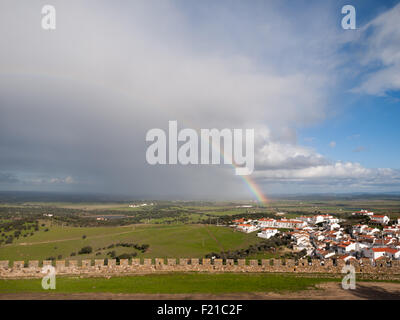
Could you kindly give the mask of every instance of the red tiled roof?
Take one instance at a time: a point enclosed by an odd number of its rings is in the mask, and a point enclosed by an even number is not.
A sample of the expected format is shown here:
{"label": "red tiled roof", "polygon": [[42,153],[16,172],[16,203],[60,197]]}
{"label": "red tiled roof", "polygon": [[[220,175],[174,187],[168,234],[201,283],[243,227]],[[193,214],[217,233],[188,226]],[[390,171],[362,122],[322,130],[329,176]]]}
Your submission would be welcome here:
{"label": "red tiled roof", "polygon": [[398,249],[388,248],[373,248],[371,249],[375,252],[388,252],[392,254],[394,254],[398,252],[399,251]]}

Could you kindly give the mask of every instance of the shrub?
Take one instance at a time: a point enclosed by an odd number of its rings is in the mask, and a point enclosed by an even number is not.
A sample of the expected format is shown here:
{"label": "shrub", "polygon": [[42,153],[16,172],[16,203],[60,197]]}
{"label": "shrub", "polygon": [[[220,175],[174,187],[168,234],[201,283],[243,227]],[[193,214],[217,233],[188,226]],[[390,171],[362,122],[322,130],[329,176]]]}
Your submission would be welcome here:
{"label": "shrub", "polygon": [[88,254],[92,253],[93,250],[91,246],[87,246],[83,247],[78,253],[81,254]]}
{"label": "shrub", "polygon": [[130,259],[136,256],[138,254],[135,252],[131,254],[127,253],[124,253],[118,256],[117,258],[118,262],[120,259]]}
{"label": "shrub", "polygon": [[116,256],[116,251],[114,250],[107,253],[107,256],[108,254],[111,258],[115,258]]}

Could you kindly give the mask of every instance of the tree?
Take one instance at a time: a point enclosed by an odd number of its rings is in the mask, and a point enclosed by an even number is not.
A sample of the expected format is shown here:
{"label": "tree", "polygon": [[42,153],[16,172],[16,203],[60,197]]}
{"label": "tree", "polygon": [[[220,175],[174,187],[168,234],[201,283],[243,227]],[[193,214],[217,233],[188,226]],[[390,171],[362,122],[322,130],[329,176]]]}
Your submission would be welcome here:
{"label": "tree", "polygon": [[93,250],[91,246],[87,246],[83,247],[78,253],[81,254],[88,254],[92,253]]}

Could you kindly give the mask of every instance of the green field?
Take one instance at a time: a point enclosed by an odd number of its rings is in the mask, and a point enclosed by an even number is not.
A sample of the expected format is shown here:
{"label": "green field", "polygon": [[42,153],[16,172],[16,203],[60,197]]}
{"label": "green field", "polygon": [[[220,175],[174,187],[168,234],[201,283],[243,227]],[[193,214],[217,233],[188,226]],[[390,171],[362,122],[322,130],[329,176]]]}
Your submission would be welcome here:
{"label": "green field", "polygon": [[147,293],[151,294],[160,293],[168,294],[189,293],[212,293],[216,294],[227,293],[250,292],[283,292],[296,291],[314,288],[316,284],[331,281],[340,281],[336,279],[329,278],[301,277],[293,275],[269,274],[207,274],[188,273],[184,274],[166,274],[134,276],[125,277],[99,278],[58,277],[56,280],[56,290],[46,291],[41,288],[41,279],[7,280],[0,280],[0,293],[25,293],[36,292],[61,293],[98,293],[102,292],[113,293]]}
{"label": "green field", "polygon": [[[394,197],[390,199],[370,198],[333,199],[283,200],[271,200],[263,205],[252,202],[196,202],[174,201],[154,201],[154,206],[130,208],[128,202],[44,202],[39,201],[0,203],[0,220],[2,227],[0,234],[0,260],[14,260],[73,259],[103,259],[115,256],[136,254],[138,258],[175,258],[186,257],[201,258],[213,252],[234,251],[247,248],[251,245],[262,241],[255,233],[247,234],[236,232],[227,227],[217,226],[222,224],[229,225],[233,217],[272,216],[282,210],[287,218],[293,218],[303,214],[336,213],[340,216],[362,209],[367,209],[387,214],[393,219],[400,215],[400,199]],[[281,252],[257,252],[245,257],[258,259],[279,257]],[[133,247],[109,247],[120,242],[138,245],[150,245],[145,253]],[[78,255],[79,249],[88,246],[94,248],[91,254]],[[107,216],[107,221],[96,221],[97,216]],[[252,204],[251,208],[239,207],[245,204]],[[50,219],[43,216],[50,213],[54,216]],[[24,228],[17,224],[21,221],[25,223]],[[15,224],[11,228],[7,228],[7,223]]]}
{"label": "green field", "polygon": [[[0,260],[41,260],[61,255],[63,259],[79,259],[108,258],[107,253],[111,250],[115,250],[117,254],[136,252],[139,258],[195,257],[202,258],[206,253],[246,248],[250,245],[261,241],[255,234],[247,234],[236,232],[230,228],[213,226],[185,224],[169,225],[143,225],[137,225],[114,227],[89,227],[85,228],[73,227],[49,226],[49,231],[45,232],[42,228],[32,236],[18,239],[13,244],[0,246]],[[119,242],[124,242],[150,245],[149,250],[143,253],[133,248],[120,247],[111,249],[99,250],[100,254],[96,256],[96,250]],[[78,252],[83,246],[91,246],[94,251],[90,254],[70,256],[72,252]],[[83,239],[83,235],[87,236]]]}

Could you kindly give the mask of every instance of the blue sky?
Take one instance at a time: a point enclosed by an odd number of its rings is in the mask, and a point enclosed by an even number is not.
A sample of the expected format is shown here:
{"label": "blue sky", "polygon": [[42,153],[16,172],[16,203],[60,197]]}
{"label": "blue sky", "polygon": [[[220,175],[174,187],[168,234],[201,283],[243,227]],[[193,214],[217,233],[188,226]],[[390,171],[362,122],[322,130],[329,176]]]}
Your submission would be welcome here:
{"label": "blue sky", "polygon": [[[400,116],[400,92],[396,90],[388,90],[381,96],[368,95],[348,92],[352,88],[356,87],[371,70],[379,69],[379,65],[374,67],[368,66],[359,66],[358,75],[350,76],[344,80],[340,87],[343,92],[338,92],[331,105],[335,110],[332,117],[313,127],[301,129],[299,133],[299,138],[304,143],[315,148],[331,159],[346,160],[358,162],[367,167],[374,168],[381,166],[399,169],[400,148],[398,147],[400,136],[399,122]],[[399,1],[354,1],[350,3],[355,6],[357,11],[357,27],[362,28],[372,19],[381,13],[391,9]],[[359,44],[353,45],[344,45],[342,49],[343,53],[356,59],[363,46]],[[339,1],[337,7],[339,8],[347,2]],[[357,61],[352,60],[348,63],[358,65]],[[329,145],[332,141],[336,143],[335,147]]]}
{"label": "blue sky", "polygon": [[[345,97],[342,104],[346,104],[345,109],[335,116],[314,127],[300,130],[299,139],[308,145],[315,148],[328,157],[333,159],[354,161],[359,162],[364,166],[372,168],[381,166],[395,168],[399,168],[400,148],[399,149],[400,132],[399,127],[400,111],[399,104],[394,94],[389,97],[359,97],[355,99],[350,98],[351,102],[347,104]],[[336,142],[336,146],[331,148],[330,144],[332,141]]]}

